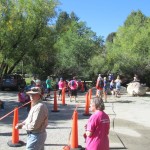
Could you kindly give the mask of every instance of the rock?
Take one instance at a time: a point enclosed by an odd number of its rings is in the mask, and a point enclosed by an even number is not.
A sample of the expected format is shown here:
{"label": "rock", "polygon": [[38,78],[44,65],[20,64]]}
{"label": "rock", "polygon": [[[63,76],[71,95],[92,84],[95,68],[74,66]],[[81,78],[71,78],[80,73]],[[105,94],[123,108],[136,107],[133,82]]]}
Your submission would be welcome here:
{"label": "rock", "polygon": [[146,87],[142,85],[138,82],[132,82],[128,84],[127,89],[127,93],[133,96],[142,96],[146,94]]}
{"label": "rock", "polygon": [[150,88],[148,87],[146,87],[146,92],[149,92],[150,90]]}

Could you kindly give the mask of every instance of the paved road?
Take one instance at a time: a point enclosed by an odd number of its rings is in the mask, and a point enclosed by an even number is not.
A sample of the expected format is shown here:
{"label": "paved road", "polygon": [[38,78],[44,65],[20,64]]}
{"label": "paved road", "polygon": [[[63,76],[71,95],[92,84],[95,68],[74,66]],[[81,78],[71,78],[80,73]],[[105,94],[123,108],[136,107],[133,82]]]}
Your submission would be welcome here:
{"label": "paved road", "polygon": [[[141,150],[150,150],[150,120],[148,116],[150,113],[150,93],[143,97],[130,97],[125,93],[119,98],[115,98],[112,96],[108,96],[108,103],[105,103],[106,108],[105,110],[109,115],[111,120],[110,139],[110,149],[118,150],[118,149]],[[51,112],[53,109],[53,100],[48,100],[46,103],[49,109],[49,124],[47,128],[48,137],[45,143],[45,150],[62,150],[62,147],[67,143],[72,124],[71,118],[75,107],[76,107],[76,103],[72,102],[70,103],[68,98],[66,95],[66,104],[68,105],[63,106],[59,100],[58,103],[58,108],[59,112]],[[24,150],[26,146],[12,148],[8,146],[6,142],[11,141],[12,135],[12,127],[13,113],[0,122],[0,150],[14,150],[12,149]],[[79,95],[78,100],[79,98],[78,117],[78,125],[79,145],[85,146],[84,140],[82,136],[84,132],[84,126],[90,116],[83,116],[85,105],[85,93]],[[10,92],[4,91],[5,92],[0,91],[0,99],[5,100],[6,108],[4,112],[0,112],[0,117],[1,117],[14,108],[18,105],[17,98],[17,93],[9,91]],[[25,119],[27,115],[26,108],[19,109],[19,120],[21,121]],[[23,130],[19,130],[19,140],[26,142],[26,132]],[[94,90],[92,95],[95,95]]]}

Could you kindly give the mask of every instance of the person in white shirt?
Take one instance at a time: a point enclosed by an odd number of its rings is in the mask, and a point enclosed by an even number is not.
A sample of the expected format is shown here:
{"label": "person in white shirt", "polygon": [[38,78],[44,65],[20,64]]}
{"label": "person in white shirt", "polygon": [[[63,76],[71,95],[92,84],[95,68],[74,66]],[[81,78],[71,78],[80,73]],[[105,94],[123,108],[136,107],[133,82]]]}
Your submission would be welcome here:
{"label": "person in white shirt", "polygon": [[40,87],[34,87],[30,89],[32,90],[27,92],[27,93],[30,97],[31,101],[31,109],[26,120],[21,123],[18,123],[15,128],[18,129],[24,128],[27,132],[28,137],[27,139],[26,150],[44,150],[44,143],[46,139],[47,135],[46,130],[46,128],[48,124],[48,110],[46,105],[42,100],[42,96]]}

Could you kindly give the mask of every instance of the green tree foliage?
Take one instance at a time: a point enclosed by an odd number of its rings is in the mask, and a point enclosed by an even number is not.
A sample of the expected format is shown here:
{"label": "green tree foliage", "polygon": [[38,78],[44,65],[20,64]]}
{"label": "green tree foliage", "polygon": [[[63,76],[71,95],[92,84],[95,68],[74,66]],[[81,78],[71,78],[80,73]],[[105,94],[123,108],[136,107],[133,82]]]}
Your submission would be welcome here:
{"label": "green tree foliage", "polygon": [[85,22],[79,21],[79,19],[74,12],[68,13],[64,11],[60,12],[56,21],[56,23],[53,23],[53,18],[56,17],[55,7],[59,4],[57,0],[7,0],[1,0],[0,3],[0,76],[4,74],[13,72],[23,62],[25,71],[38,74],[44,78],[48,75],[52,74],[59,75],[75,75],[89,77],[97,76],[98,73],[107,74],[110,72],[133,76],[133,74],[139,74],[145,81],[150,83],[150,78],[148,77],[150,72],[150,18],[143,15],[141,11],[133,11],[126,19],[123,26],[119,27],[117,32],[113,32],[109,34],[104,45],[104,41],[102,36],[98,37],[89,27],[87,27]]}
{"label": "green tree foliage", "polygon": [[56,22],[56,29],[58,33],[62,33],[68,30],[69,25],[71,20],[70,19],[69,14],[66,12],[61,12],[58,17],[58,18]]}
{"label": "green tree foliage", "polygon": [[137,74],[142,77],[144,77],[150,70],[150,65],[149,67],[150,61],[149,62],[150,52],[150,48],[149,44],[150,40],[150,23],[149,18],[144,16],[140,11],[135,12],[133,11],[127,18],[123,26],[119,28],[113,41],[113,43],[107,41],[106,45],[107,55],[107,64],[109,69],[113,72],[118,72],[122,74],[128,74],[130,75]]}
{"label": "green tree foliage", "polygon": [[116,35],[116,32],[113,32],[109,34],[106,39],[106,42],[109,42],[113,43],[113,41]]}
{"label": "green tree foliage", "polygon": [[[51,32],[50,27],[48,30],[47,23],[47,22],[51,20],[55,15],[55,10],[54,10],[57,5],[57,1],[51,0],[25,0],[27,1],[21,0],[16,0],[18,1],[11,0],[7,1],[3,0],[0,3],[0,15],[1,13],[0,21],[1,19],[0,26],[1,30],[0,35],[0,52],[2,57],[1,66],[1,75],[5,73],[11,73],[19,62],[23,59],[29,55],[28,59],[32,54],[32,60],[39,57],[39,54],[44,51],[43,50],[44,47],[40,46],[45,43],[48,38],[46,34],[45,35],[46,31]],[[27,63],[26,59],[24,64]]]}
{"label": "green tree foliage", "polygon": [[[57,74],[65,74],[78,75],[82,76],[86,74],[87,75],[88,75],[90,64],[90,60],[92,57],[98,50],[101,47],[99,42],[98,40],[102,41],[102,39],[98,39],[98,38],[95,33],[90,30],[90,28],[86,27],[85,23],[81,22],[78,22],[78,21],[77,17],[71,17],[76,15],[71,15],[73,14],[72,12],[69,16],[66,12],[62,12],[68,17],[64,17],[64,15],[60,14],[60,17],[59,15],[58,20],[63,20],[61,25],[61,29],[63,30],[59,36],[59,37],[55,45],[55,46],[58,51],[58,63],[56,64],[56,68]],[[60,26],[60,24],[56,24],[56,28],[58,26]],[[56,22],[59,23],[59,22],[60,21]]]}
{"label": "green tree foliage", "polygon": [[74,21],[78,22],[79,20],[79,19],[74,12],[71,12],[70,17],[72,21]]}
{"label": "green tree foliage", "polygon": [[130,25],[133,26],[133,25],[141,27],[142,26],[144,26],[146,22],[144,21],[148,18],[144,15],[143,14],[139,9],[136,13],[136,11],[132,11],[130,15],[129,15],[124,23],[125,28],[126,27],[129,27]]}

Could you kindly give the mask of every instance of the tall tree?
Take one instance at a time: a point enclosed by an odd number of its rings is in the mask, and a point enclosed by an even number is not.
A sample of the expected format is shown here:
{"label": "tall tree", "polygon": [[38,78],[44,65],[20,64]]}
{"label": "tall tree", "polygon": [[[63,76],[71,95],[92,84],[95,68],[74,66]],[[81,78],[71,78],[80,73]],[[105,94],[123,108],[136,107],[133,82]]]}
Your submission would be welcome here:
{"label": "tall tree", "polygon": [[[58,62],[56,66],[57,75],[58,74],[66,74],[64,73],[75,75],[79,75],[84,76],[85,74],[88,75],[89,69],[88,70],[89,65],[89,61],[92,57],[95,52],[97,52],[100,47],[100,43],[98,41],[98,37],[97,37],[95,33],[91,31],[91,29],[87,27],[85,23],[81,22],[78,22],[78,19],[72,19],[70,14],[70,16],[64,24],[65,24],[65,29],[68,29],[64,32],[62,32],[57,41],[55,45],[55,46],[58,51]],[[101,42],[102,40],[103,39],[99,39]],[[69,19],[69,23],[68,21]]]}
{"label": "tall tree", "polygon": [[7,70],[5,69],[6,67],[1,67],[1,74],[6,73],[11,73],[19,62],[25,57],[28,53],[34,55],[33,54],[38,52],[42,50],[37,48],[41,39],[45,37],[44,32],[45,28],[47,28],[47,24],[55,15],[55,8],[58,4],[57,1],[53,0],[31,0],[33,1],[28,0],[24,1],[25,0],[20,0],[16,1],[12,0],[6,1],[2,0],[0,3],[0,13],[2,14],[1,19],[0,26],[1,30],[0,35],[0,50],[2,58],[3,58],[1,64],[8,64],[6,65],[1,65],[3,66],[7,66]]}
{"label": "tall tree", "polygon": [[107,63],[110,69],[111,66],[111,70],[115,72],[120,72],[120,73],[133,75],[135,73],[143,77],[149,72],[147,68],[149,68],[149,63],[150,49],[149,44],[148,44],[150,39],[149,36],[149,27],[150,23],[149,18],[144,15],[139,11],[135,12],[133,12],[128,16],[126,21],[125,22],[124,26],[120,27],[117,32],[113,43],[107,42],[106,44],[106,48],[108,53],[107,58]]}
{"label": "tall tree", "polygon": [[116,32],[113,32],[109,34],[106,39],[106,42],[109,42],[113,43],[113,41],[116,35]]}

